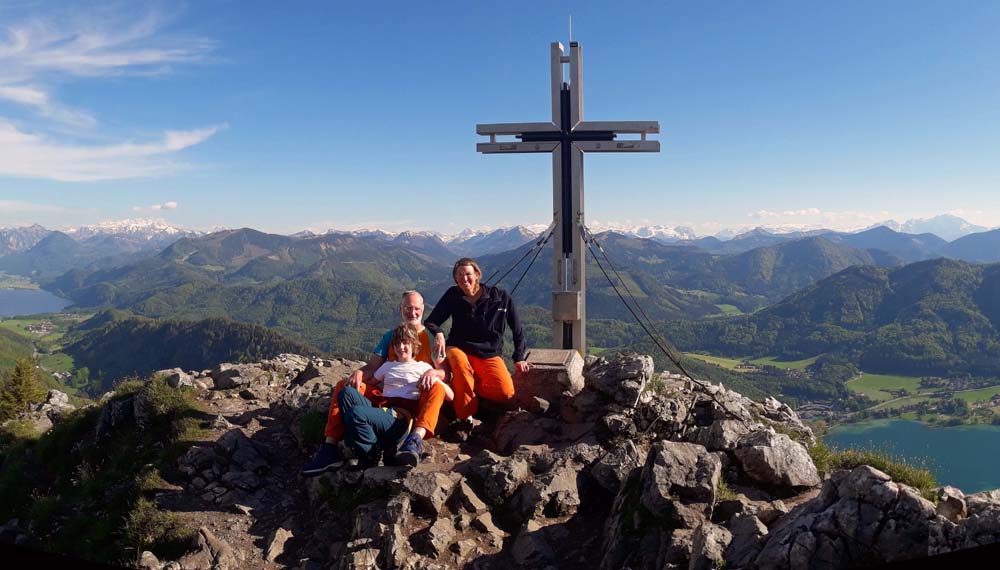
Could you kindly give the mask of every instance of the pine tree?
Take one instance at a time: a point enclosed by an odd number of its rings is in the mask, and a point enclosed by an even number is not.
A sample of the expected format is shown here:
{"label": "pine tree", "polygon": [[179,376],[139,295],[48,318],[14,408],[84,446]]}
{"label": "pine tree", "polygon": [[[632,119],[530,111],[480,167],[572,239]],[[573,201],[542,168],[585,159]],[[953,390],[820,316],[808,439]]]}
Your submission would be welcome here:
{"label": "pine tree", "polygon": [[14,368],[7,376],[0,391],[0,421],[4,421],[29,410],[32,403],[40,401],[44,395],[44,391],[41,387],[38,380],[34,361],[28,357],[17,361]]}

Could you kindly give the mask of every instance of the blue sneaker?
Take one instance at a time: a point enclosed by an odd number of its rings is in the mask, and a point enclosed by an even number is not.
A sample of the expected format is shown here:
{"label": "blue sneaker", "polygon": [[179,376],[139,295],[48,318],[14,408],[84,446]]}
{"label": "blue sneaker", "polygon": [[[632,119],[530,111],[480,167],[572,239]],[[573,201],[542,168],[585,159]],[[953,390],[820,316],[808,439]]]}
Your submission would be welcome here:
{"label": "blue sneaker", "polygon": [[339,468],[345,464],[345,458],[338,445],[324,442],[319,449],[313,459],[302,468],[301,475],[309,477],[313,476],[317,476],[327,471]]}
{"label": "blue sneaker", "polygon": [[402,465],[415,466],[420,462],[422,451],[422,438],[415,434],[410,434],[399,448],[395,456],[394,461],[395,465]]}

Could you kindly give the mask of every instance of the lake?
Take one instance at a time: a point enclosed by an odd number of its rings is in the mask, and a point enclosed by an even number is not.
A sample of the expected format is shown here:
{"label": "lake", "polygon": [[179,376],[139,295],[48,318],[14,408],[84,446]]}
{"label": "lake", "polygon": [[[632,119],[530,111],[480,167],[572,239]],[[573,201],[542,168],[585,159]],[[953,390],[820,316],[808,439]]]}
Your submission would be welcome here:
{"label": "lake", "polygon": [[903,420],[882,420],[835,427],[824,438],[829,445],[838,448],[850,447],[883,450],[892,454],[923,462],[935,475],[939,484],[953,485],[968,493],[1000,488],[1000,427],[980,425],[933,428],[919,422]]}
{"label": "lake", "polygon": [[70,305],[71,301],[56,296],[46,291],[22,289],[0,289],[0,318],[41,313],[57,312]]}

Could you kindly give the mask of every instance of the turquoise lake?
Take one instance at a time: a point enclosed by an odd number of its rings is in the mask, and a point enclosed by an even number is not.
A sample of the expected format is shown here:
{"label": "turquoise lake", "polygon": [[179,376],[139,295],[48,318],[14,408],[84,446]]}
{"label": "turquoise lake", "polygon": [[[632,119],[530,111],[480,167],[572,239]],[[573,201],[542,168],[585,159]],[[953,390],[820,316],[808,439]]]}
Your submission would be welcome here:
{"label": "turquoise lake", "polygon": [[0,318],[41,313],[57,312],[70,305],[70,301],[56,296],[46,291],[21,289],[0,289]]}
{"label": "turquoise lake", "polygon": [[901,420],[883,420],[836,427],[824,439],[830,446],[838,448],[850,447],[881,450],[920,462],[933,471],[939,484],[953,485],[968,493],[1000,488],[1000,426],[961,426],[944,428],[930,427],[920,422]]}

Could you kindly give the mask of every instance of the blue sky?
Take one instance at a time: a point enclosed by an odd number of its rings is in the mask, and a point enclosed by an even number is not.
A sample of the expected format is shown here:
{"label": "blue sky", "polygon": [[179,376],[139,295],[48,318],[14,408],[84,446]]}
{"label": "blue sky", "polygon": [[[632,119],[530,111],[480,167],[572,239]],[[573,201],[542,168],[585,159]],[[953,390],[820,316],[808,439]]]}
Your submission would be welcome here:
{"label": "blue sky", "polygon": [[208,0],[188,3],[65,3],[18,1],[0,3],[0,227],[35,222],[57,228],[133,217],[152,217],[193,228],[248,226],[275,232],[335,228],[430,229],[452,234],[464,228],[548,223],[551,213],[551,160],[543,155],[486,156],[475,153],[475,123],[548,120],[548,42],[568,40],[568,15],[583,52],[586,120],[660,120],[661,154],[589,155],[586,161],[587,216],[591,223],[643,223],[691,226],[701,234],[754,225],[853,228],[890,218],[901,220],[951,212],[985,226],[1000,226],[1000,4],[993,2],[519,2],[380,2],[377,9],[358,2],[253,2]]}

